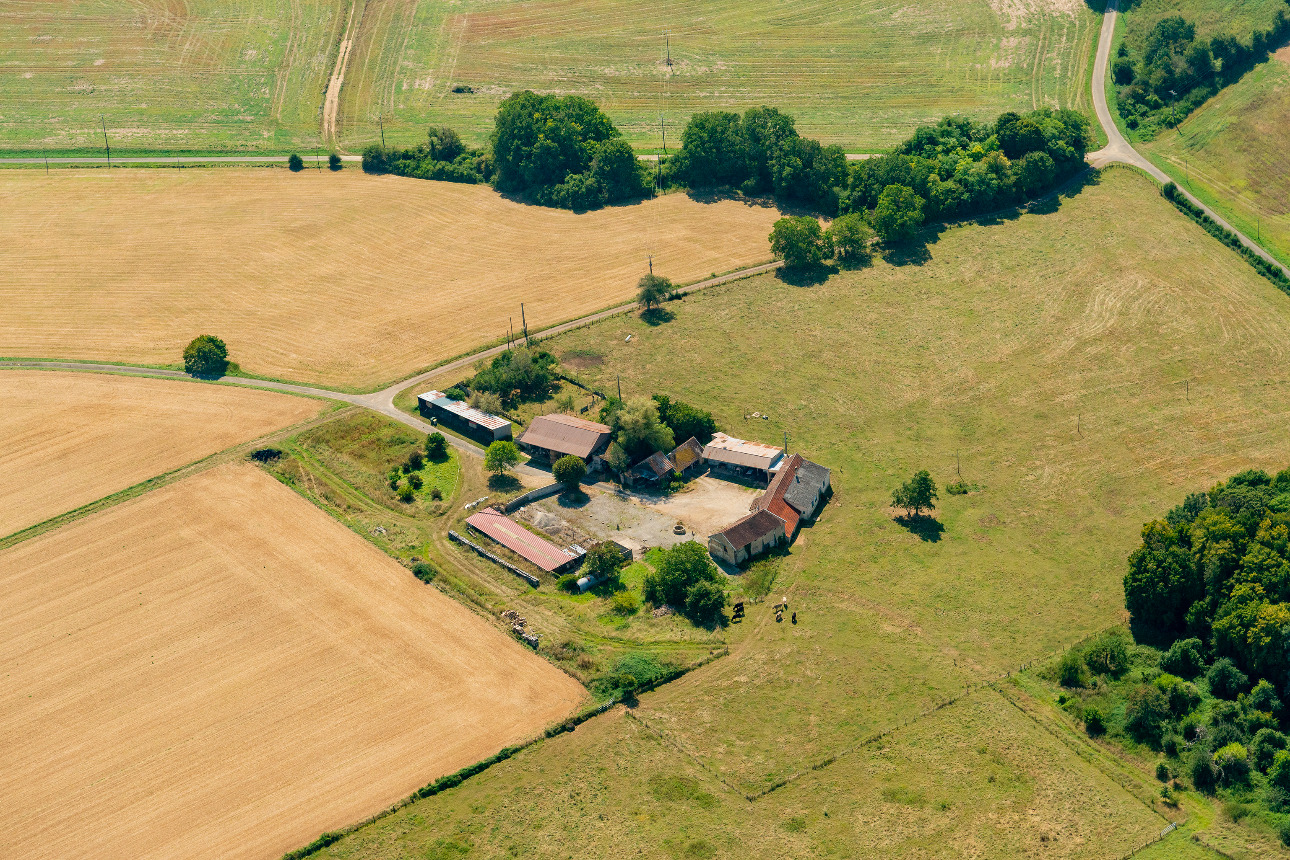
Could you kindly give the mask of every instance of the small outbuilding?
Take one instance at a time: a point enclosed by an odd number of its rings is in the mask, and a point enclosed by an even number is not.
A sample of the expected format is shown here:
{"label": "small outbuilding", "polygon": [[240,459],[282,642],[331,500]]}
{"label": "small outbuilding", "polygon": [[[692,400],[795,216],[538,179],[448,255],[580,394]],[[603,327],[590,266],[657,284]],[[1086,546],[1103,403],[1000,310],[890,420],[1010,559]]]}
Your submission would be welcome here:
{"label": "small outbuilding", "polygon": [[535,418],[516,441],[531,457],[551,463],[567,455],[576,456],[588,463],[589,468],[595,467],[599,456],[607,449],[611,439],[611,430],[608,426],[566,414],[550,414]]}
{"label": "small outbuilding", "polygon": [[740,565],[786,541],[785,521],[769,510],[759,509],[742,518],[722,531],[709,536],[708,549],[712,556],[734,565]]}
{"label": "small outbuilding", "polygon": [[640,480],[657,484],[662,482],[677,470],[669,458],[660,452],[655,452],[635,466],[629,473],[633,480]]}
{"label": "small outbuilding", "polygon": [[702,454],[703,460],[713,471],[722,473],[727,476],[769,484],[773,470],[778,466],[784,455],[783,448],[734,438],[718,431],[704,448]]}
{"label": "small outbuilding", "polygon": [[461,401],[449,398],[441,391],[431,391],[420,395],[417,399],[421,416],[432,418],[465,435],[485,443],[512,438],[512,425],[509,420],[478,410]]}
{"label": "small outbuilding", "polygon": [[703,447],[694,436],[690,438],[674,449],[668,457],[677,472],[688,479],[701,471],[703,462]]}

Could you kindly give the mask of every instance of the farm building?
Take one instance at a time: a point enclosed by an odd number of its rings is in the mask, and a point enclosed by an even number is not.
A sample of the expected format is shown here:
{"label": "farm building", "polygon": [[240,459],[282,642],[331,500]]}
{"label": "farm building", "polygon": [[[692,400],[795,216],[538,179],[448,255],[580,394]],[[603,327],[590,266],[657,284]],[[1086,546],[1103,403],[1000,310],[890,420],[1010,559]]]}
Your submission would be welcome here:
{"label": "farm building", "polygon": [[510,421],[474,408],[463,402],[449,398],[443,392],[431,391],[418,396],[419,412],[425,417],[433,418],[466,435],[487,442],[512,438],[512,426]]}
{"label": "farm building", "polygon": [[762,509],[753,512],[719,532],[708,537],[708,549],[712,556],[734,565],[742,564],[787,540],[785,521],[771,511]]}
{"label": "farm building", "polygon": [[564,414],[551,414],[534,418],[529,426],[516,440],[520,446],[533,457],[551,463],[567,455],[577,456],[588,463],[590,469],[597,465],[598,455],[604,452],[610,443],[611,429],[605,425]]}
{"label": "farm building", "polygon": [[700,471],[702,467],[703,447],[694,436],[690,438],[674,449],[668,458],[672,463],[677,472],[688,478]]}
{"label": "farm building", "polygon": [[829,470],[807,460],[800,455],[794,454],[783,460],[779,468],[775,471],[767,491],[753,503],[752,510],[769,510],[785,522],[786,533],[790,541],[794,540],[802,519],[812,520],[829,488]]}
{"label": "farm building", "polygon": [[783,448],[738,439],[719,432],[713,435],[712,439],[703,449],[702,458],[714,472],[757,482],[769,483],[773,471],[783,458]]}
{"label": "farm building", "polygon": [[582,555],[569,550],[562,549],[533,533],[494,508],[487,508],[466,519],[467,525],[516,553],[543,570],[552,573],[561,573],[578,565],[582,559]]}
{"label": "farm building", "polygon": [[665,480],[673,473],[678,471],[668,457],[659,452],[655,452],[634,467],[629,474],[633,481],[639,480],[657,484]]}

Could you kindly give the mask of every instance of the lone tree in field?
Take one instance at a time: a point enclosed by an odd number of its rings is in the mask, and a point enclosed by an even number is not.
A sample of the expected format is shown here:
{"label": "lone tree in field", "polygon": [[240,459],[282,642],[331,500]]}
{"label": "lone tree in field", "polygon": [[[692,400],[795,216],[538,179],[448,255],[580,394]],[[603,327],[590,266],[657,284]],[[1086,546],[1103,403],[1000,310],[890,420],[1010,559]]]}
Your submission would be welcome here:
{"label": "lone tree in field", "polygon": [[193,376],[222,376],[228,368],[228,353],[226,345],[220,338],[210,335],[201,335],[194,339],[185,349],[183,354],[185,371]]}
{"label": "lone tree in field", "polygon": [[568,455],[561,458],[554,463],[552,469],[553,475],[557,481],[564,485],[567,492],[576,492],[581,481],[587,473],[586,463],[579,457],[572,455]]}
{"label": "lone tree in field", "polygon": [[874,235],[873,231],[865,221],[864,216],[859,213],[849,213],[834,220],[826,232],[825,237],[832,246],[837,259],[847,263],[858,264],[868,262],[871,257],[869,243]]}
{"label": "lone tree in field", "polygon": [[504,473],[519,463],[522,457],[518,448],[513,442],[505,440],[494,441],[488,448],[485,457],[484,466],[486,470],[496,475]]}
{"label": "lone tree in field", "polygon": [[769,238],[773,255],[784,260],[786,267],[793,269],[814,267],[822,263],[829,255],[829,249],[823,232],[817,219],[803,216],[780,218],[774,225]]}
{"label": "lone tree in field", "polygon": [[874,226],[879,236],[886,242],[892,243],[908,241],[916,235],[923,222],[923,199],[912,189],[905,186],[892,184],[885,187],[880,196],[873,217]]}
{"label": "lone tree in field", "polygon": [[644,307],[647,311],[662,304],[673,289],[673,283],[667,278],[652,274],[648,274],[640,279],[638,290],[638,303]]}
{"label": "lone tree in field", "polygon": [[340,156],[334,152],[329,155],[328,162],[330,171],[338,171],[342,169],[342,160]]}
{"label": "lone tree in field", "polygon": [[303,161],[299,155],[293,152],[288,159],[288,167],[293,172],[300,172],[304,167]]}
{"label": "lone tree in field", "polygon": [[908,517],[918,517],[922,515],[923,509],[935,509],[934,501],[938,498],[936,486],[928,471],[921,470],[894,492],[892,502],[893,506],[905,508]]}

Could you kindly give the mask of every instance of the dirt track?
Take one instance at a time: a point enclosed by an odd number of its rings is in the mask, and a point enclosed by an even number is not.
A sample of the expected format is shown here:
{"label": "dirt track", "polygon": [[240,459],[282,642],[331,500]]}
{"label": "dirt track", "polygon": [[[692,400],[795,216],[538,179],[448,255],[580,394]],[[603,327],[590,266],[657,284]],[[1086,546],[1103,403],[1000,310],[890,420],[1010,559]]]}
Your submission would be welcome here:
{"label": "dirt track", "polygon": [[0,701],[0,808],[5,809],[0,856],[31,858],[270,858],[378,810],[438,776],[480,759],[569,713],[584,695],[581,686],[434,588],[423,585],[376,549],[252,466],[230,465],[213,469],[0,553],[0,667],[7,693]]}
{"label": "dirt track", "polygon": [[17,370],[5,370],[0,375],[0,440],[0,536],[4,536],[226,448],[313,416],[324,406],[319,401],[247,389],[105,375]]}

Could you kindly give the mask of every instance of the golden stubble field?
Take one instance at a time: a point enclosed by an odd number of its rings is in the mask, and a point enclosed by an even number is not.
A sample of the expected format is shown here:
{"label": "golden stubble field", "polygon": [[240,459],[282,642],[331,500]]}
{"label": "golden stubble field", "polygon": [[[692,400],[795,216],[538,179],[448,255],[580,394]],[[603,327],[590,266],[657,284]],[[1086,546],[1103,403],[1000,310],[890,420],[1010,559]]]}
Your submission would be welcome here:
{"label": "golden stubble field", "polygon": [[0,440],[0,538],[229,447],[314,416],[324,405],[321,401],[243,388],[99,374],[0,369]]}
{"label": "golden stubble field", "polygon": [[0,272],[0,356],[49,357],[175,364],[190,338],[207,332],[226,339],[233,359],[253,373],[342,387],[373,387],[505,335],[511,317],[518,332],[523,301],[530,330],[630,299],[653,254],[655,271],[681,283],[770,259],[767,237],[779,210],[732,201],[700,202],[682,194],[583,214],[518,204],[484,187],[365,175],[356,170],[291,173],[278,169],[212,170],[62,171],[49,176],[28,171],[0,173]]}
{"label": "golden stubble field", "polygon": [[0,701],[3,766],[0,770],[0,856],[31,858],[268,858],[302,845],[322,831],[357,821],[436,778],[532,735],[577,707],[585,693],[576,682],[437,590],[421,583],[389,558],[262,472],[248,465],[223,465],[0,553],[0,667],[7,693]]}

